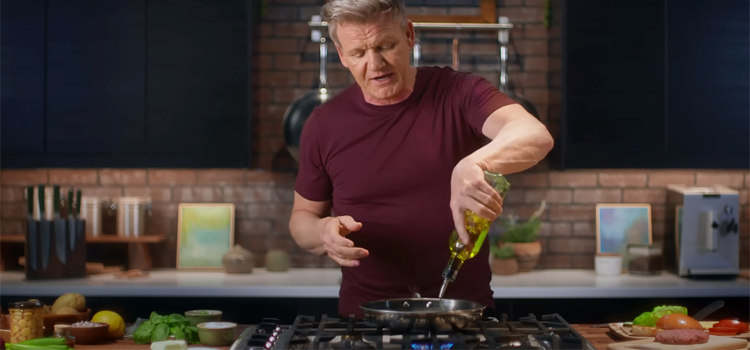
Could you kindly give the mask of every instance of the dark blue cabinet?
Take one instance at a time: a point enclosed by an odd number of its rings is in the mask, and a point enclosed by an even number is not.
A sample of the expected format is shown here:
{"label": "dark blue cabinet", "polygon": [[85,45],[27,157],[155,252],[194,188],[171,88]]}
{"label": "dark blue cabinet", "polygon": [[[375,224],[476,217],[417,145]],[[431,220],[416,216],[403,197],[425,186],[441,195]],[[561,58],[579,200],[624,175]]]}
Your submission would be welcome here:
{"label": "dark blue cabinet", "polygon": [[706,0],[641,0],[621,1],[567,0],[564,7],[563,62],[563,118],[561,128],[561,166],[568,168],[750,168],[750,19],[750,2],[743,0],[710,1]]}
{"label": "dark blue cabinet", "polygon": [[250,165],[251,141],[250,76],[254,1],[248,0],[212,1],[208,0],[80,1],[7,0],[2,2],[2,153],[0,164],[3,168],[43,167],[246,167]]}

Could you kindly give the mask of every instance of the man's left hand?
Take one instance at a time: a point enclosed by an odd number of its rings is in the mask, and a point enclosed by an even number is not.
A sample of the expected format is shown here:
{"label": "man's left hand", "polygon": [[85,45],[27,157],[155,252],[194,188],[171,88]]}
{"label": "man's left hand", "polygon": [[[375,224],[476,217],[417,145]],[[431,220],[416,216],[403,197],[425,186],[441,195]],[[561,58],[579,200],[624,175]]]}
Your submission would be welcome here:
{"label": "man's left hand", "polygon": [[502,208],[503,198],[484,180],[484,172],[480,165],[467,159],[464,159],[456,165],[453,171],[451,181],[451,196],[450,205],[455,226],[460,239],[465,245],[469,245],[469,237],[465,225],[465,211],[470,210],[480,217],[488,220],[493,221],[502,213]]}

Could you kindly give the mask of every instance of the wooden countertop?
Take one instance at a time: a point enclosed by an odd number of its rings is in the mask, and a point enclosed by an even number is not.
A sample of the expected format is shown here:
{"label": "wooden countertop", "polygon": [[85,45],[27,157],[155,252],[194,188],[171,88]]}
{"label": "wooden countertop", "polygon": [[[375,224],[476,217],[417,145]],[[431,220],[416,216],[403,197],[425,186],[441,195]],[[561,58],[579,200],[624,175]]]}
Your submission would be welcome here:
{"label": "wooden countertop", "polygon": [[[599,350],[607,350],[607,344],[615,342],[607,333],[610,329],[606,328],[590,328],[591,324],[572,324],[571,326],[593,345]],[[76,344],[75,349],[78,350],[146,350],[150,349],[150,344],[136,344],[131,340],[117,340],[106,344],[90,345],[84,345]],[[239,325],[236,334],[237,337],[249,325]],[[224,347],[207,347],[213,349],[228,350],[229,346]],[[194,347],[204,347],[198,344],[189,346],[189,348]]]}

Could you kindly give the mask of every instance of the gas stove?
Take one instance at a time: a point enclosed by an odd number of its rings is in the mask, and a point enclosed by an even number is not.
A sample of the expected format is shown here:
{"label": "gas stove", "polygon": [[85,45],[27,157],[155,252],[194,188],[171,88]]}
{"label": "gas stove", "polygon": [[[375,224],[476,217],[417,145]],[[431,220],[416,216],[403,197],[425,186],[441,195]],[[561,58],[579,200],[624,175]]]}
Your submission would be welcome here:
{"label": "gas stove", "polygon": [[278,319],[266,318],[260,324],[247,328],[231,346],[229,350],[302,349],[454,349],[460,350],[467,349],[592,349],[596,348],[575,331],[558,313],[542,315],[540,319],[532,314],[510,322],[505,314],[499,318],[483,318],[471,326],[461,329],[441,331],[415,331],[397,332],[376,326],[364,320],[352,318],[336,318],[323,315],[319,318],[312,316],[298,315],[292,325],[281,325]]}

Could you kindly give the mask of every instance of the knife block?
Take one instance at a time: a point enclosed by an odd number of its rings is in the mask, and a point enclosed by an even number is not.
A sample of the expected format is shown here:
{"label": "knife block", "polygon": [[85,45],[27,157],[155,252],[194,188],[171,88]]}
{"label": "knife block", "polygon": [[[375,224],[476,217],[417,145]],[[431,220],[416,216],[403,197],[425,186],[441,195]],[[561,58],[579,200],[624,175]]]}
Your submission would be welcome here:
{"label": "knife block", "polygon": [[85,267],[86,259],[85,220],[75,219],[38,220],[28,219],[27,224],[25,251],[26,262],[25,267],[25,276],[27,280],[74,278],[79,278],[87,276]]}

